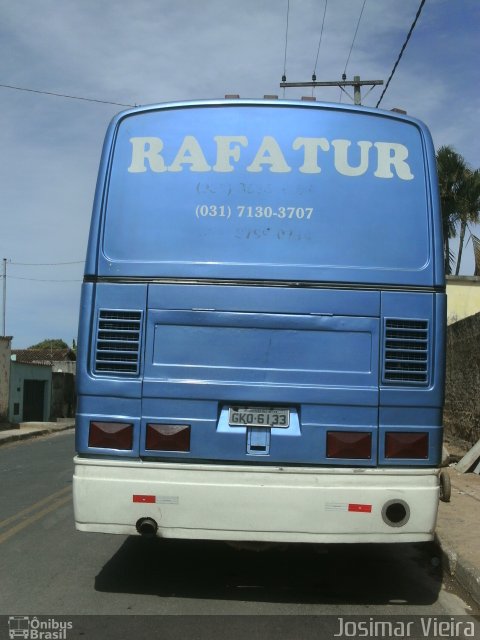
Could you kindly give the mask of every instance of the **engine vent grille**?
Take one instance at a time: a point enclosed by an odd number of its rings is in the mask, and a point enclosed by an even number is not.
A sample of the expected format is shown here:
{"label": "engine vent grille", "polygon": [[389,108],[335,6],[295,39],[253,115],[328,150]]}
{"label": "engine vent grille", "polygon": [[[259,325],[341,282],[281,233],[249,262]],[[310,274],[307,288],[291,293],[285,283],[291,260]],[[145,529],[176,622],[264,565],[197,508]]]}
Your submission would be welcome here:
{"label": "engine vent grille", "polygon": [[138,375],[140,366],[140,354],[142,327],[142,311],[107,310],[101,309],[98,316],[95,353],[95,372],[102,374],[109,373],[129,375]]}
{"label": "engine vent grille", "polygon": [[406,384],[427,385],[429,380],[429,325],[427,320],[389,319],[385,319],[384,332],[384,352],[383,383],[388,384]]}

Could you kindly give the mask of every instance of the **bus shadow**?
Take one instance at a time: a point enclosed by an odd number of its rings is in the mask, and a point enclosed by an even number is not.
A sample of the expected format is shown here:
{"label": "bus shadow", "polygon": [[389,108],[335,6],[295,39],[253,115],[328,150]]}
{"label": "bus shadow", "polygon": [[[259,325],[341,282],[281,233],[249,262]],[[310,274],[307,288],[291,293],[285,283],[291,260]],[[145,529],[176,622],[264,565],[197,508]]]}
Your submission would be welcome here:
{"label": "bus shadow", "polygon": [[133,536],[126,539],[114,556],[107,562],[95,579],[95,589],[100,592],[145,594],[166,597],[313,604],[369,604],[428,605],[436,602],[442,583],[442,570],[439,551],[433,543],[409,544],[288,545],[257,551],[234,548],[226,544],[213,542],[151,539]]}

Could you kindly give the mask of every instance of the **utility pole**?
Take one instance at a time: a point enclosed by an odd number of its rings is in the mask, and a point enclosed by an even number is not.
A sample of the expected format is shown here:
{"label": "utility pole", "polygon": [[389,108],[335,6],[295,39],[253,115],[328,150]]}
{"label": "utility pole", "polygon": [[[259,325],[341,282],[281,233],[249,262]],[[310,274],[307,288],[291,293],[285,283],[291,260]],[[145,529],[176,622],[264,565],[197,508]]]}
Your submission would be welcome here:
{"label": "utility pole", "polygon": [[361,105],[361,86],[371,86],[372,88],[377,85],[384,85],[383,80],[361,80],[359,76],[354,76],[353,81],[346,80],[346,76],[344,73],[341,81],[335,81],[317,82],[315,74],[312,77],[312,81],[306,82],[287,82],[282,78],[280,85],[281,88],[299,87],[321,87],[334,86],[342,88],[353,86],[354,90],[354,105]]}
{"label": "utility pole", "polygon": [[6,334],[6,293],[7,271],[7,259],[3,257],[3,314],[3,332],[2,334],[5,338]]}

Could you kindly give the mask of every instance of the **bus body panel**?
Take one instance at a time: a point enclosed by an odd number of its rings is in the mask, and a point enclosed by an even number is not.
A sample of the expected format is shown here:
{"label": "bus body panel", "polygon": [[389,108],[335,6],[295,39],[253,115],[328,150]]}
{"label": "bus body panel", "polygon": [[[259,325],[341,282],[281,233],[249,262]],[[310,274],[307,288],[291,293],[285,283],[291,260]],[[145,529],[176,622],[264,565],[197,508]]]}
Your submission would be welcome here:
{"label": "bus body panel", "polygon": [[[271,463],[351,464],[351,459],[327,459],[326,434],[330,431],[354,431],[371,433],[370,457],[355,461],[362,466],[407,464],[408,460],[388,460],[384,454],[384,432],[416,429],[429,434],[428,455],[415,463],[421,466],[437,466],[441,455],[443,384],[442,341],[435,342],[431,329],[425,349],[425,384],[391,384],[383,379],[386,359],[386,319],[402,317],[405,308],[410,308],[409,320],[441,325],[445,306],[437,301],[443,294],[309,289],[207,285],[114,284],[100,283],[95,286],[94,325],[98,323],[100,309],[125,311],[125,299],[142,317],[142,338],[139,348],[139,370],[136,378],[92,373],[98,350],[98,336],[92,326],[88,361],[79,356],[79,397],[77,451],[86,454],[93,450],[88,445],[88,421],[120,419],[134,424],[134,448],[117,454],[127,457],[146,456],[200,460],[248,461],[254,455],[248,445],[251,428],[228,425],[227,412],[232,403],[290,407],[292,419],[289,429],[272,429],[263,457]],[[150,452],[144,447],[147,423],[169,423],[173,421],[192,425],[190,452]]]}
{"label": "bus body panel", "polygon": [[[136,534],[135,523],[144,518],[150,518],[158,524],[158,536],[163,537],[236,541],[241,540],[274,542],[349,543],[374,542],[412,542],[432,540],[435,526],[439,488],[437,470],[391,470],[347,468],[343,469],[314,469],[310,467],[285,467],[165,464],[159,466],[148,462],[131,461],[127,462],[76,459],[74,489],[77,528],[82,531],[98,531],[107,533]],[[386,523],[385,506],[400,497],[409,507],[409,519],[402,527]]]}
{"label": "bus body panel", "polygon": [[[258,279],[330,282],[430,285],[444,285],[442,256],[437,252],[441,229],[436,215],[430,215],[437,206],[433,144],[425,126],[412,118],[340,105],[311,105],[283,102],[251,103],[247,102],[166,105],[127,112],[113,121],[105,145],[94,207],[86,273],[110,276]],[[230,212],[203,215],[202,206],[230,207]],[[176,225],[167,235],[161,233],[165,225]],[[365,225],[376,233],[364,234]],[[328,240],[336,235],[335,246]]]}

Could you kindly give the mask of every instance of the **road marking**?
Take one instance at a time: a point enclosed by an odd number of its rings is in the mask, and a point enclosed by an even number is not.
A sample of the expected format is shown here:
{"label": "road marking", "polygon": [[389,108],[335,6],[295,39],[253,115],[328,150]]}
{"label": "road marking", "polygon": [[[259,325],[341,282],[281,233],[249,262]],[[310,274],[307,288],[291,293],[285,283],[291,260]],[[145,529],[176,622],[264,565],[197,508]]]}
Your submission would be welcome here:
{"label": "road marking", "polygon": [[0,529],[3,528],[12,522],[20,518],[41,507],[52,500],[53,500],[67,494],[71,489],[69,485],[64,488],[29,506],[0,522]]}
{"label": "road marking", "polygon": [[0,534],[0,544],[4,542],[17,533],[27,527],[39,520],[46,515],[71,501],[71,494],[70,496],[71,487],[67,486],[61,490],[52,494],[32,505],[22,510],[10,517],[0,522],[0,528],[4,528],[13,522],[26,516],[30,513],[36,511],[33,515],[27,517],[20,522]]}

